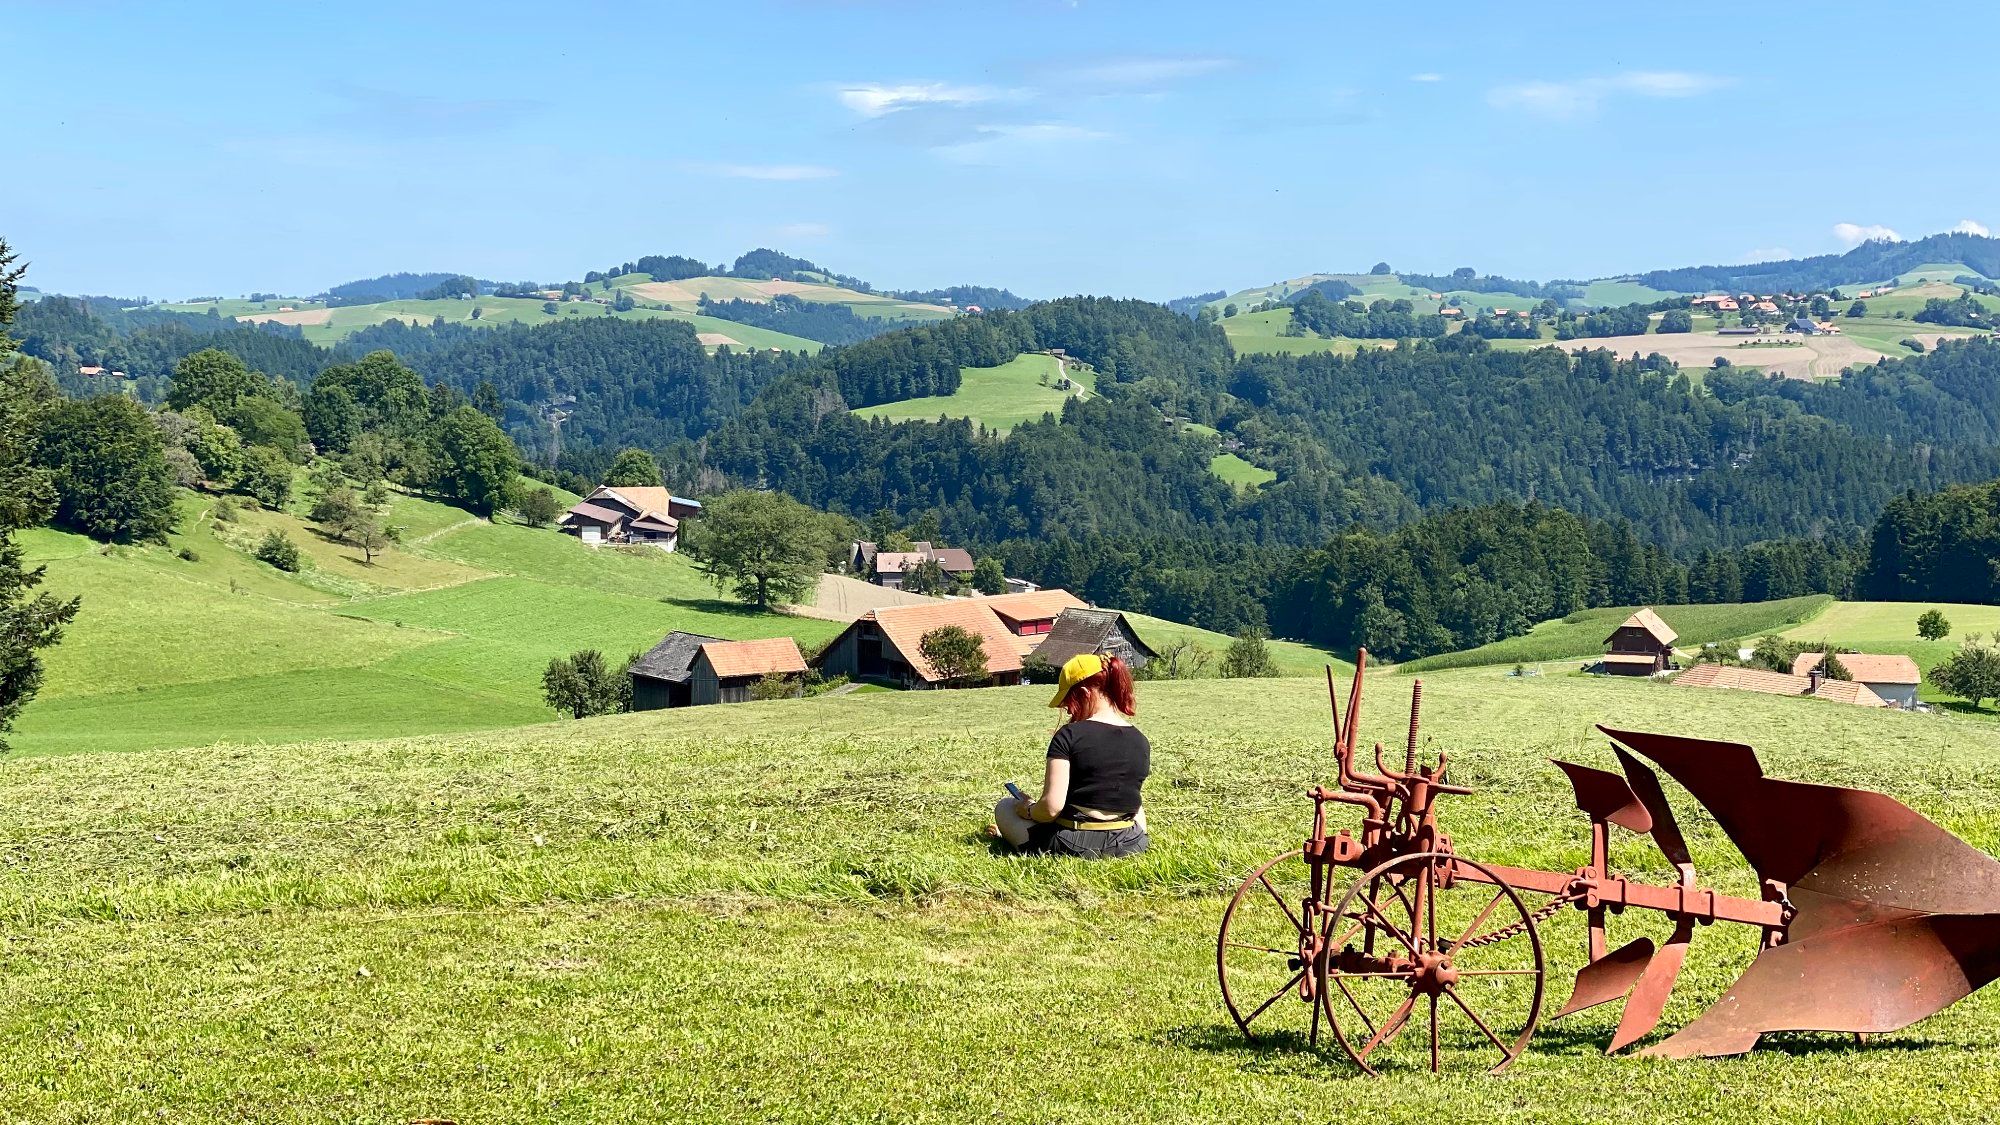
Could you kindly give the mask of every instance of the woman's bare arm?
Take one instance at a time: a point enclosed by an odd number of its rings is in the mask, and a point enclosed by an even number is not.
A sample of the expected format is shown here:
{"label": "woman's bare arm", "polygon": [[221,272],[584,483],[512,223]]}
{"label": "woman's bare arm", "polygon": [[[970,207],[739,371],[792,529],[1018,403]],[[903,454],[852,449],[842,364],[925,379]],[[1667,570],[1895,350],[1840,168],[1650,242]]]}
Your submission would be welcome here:
{"label": "woman's bare arm", "polygon": [[1066,759],[1052,758],[1047,760],[1044,785],[1040,798],[1029,804],[1022,814],[1027,818],[1042,823],[1052,822],[1067,803],[1067,791],[1070,778],[1070,762]]}

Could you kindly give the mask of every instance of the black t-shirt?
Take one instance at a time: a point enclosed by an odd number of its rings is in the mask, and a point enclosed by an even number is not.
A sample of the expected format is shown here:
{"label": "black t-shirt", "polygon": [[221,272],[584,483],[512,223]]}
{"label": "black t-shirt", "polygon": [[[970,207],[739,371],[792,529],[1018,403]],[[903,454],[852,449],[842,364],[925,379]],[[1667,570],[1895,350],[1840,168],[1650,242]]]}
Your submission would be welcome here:
{"label": "black t-shirt", "polygon": [[1049,746],[1047,758],[1067,760],[1072,764],[1066,805],[1058,816],[1074,817],[1074,810],[1089,810],[1121,818],[1133,815],[1141,808],[1141,786],[1150,773],[1150,743],[1137,727],[1086,720],[1067,723],[1054,734]]}

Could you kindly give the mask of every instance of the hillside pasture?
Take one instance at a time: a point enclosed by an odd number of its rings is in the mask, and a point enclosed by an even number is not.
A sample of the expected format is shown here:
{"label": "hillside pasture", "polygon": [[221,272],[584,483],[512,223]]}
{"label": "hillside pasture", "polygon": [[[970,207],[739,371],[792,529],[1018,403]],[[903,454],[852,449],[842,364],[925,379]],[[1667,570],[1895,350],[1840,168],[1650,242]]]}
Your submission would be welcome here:
{"label": "hillside pasture", "polygon": [[866,293],[829,283],[747,279],[713,275],[669,281],[653,281],[646,274],[616,277],[595,287],[596,292],[604,293],[624,288],[638,300],[666,306],[678,312],[697,313],[703,295],[714,301],[740,300],[767,302],[778,296],[791,296],[803,301],[846,305],[862,317],[928,320],[943,319],[958,315],[957,310],[941,305],[903,301],[878,294]]}
{"label": "hillside pasture", "polygon": [[[1957,650],[1968,633],[2000,638],[2000,607],[1957,603],[1859,602],[1838,601],[1807,623],[1778,634],[1789,639],[1830,644],[1863,652],[1912,656],[1925,674]],[[1942,612],[1950,624],[1952,633],[1940,641],[1925,641],[1917,635],[1915,622],[1921,614],[1932,608]],[[1938,693],[1927,681],[1920,687],[1919,698],[1928,702],[1955,698]]]}
{"label": "hillside pasture", "polygon": [[[1613,607],[1581,611],[1564,618],[1540,622],[1527,633],[1468,650],[1425,657],[1399,665],[1397,670],[1412,673],[1454,668],[1558,662],[1569,663],[1603,654],[1607,637],[1638,607]],[[1728,641],[1796,626],[1819,627],[1818,618],[1835,600],[1829,595],[1813,595],[1769,602],[1702,605],[1660,605],[1652,608],[1679,634],[1675,647],[1691,649],[1706,643]]]}
{"label": "hillside pasture", "polygon": [[1255,491],[1262,486],[1276,480],[1276,472],[1257,465],[1232,452],[1220,452],[1210,460],[1209,471],[1219,478],[1246,492]]}
{"label": "hillside pasture", "polygon": [[[1072,397],[1086,397],[1094,386],[1094,373],[1088,368],[1039,353],[1024,353],[997,367],[961,368],[961,386],[951,395],[922,397],[854,409],[855,416],[893,421],[934,421],[942,417],[971,420],[999,433],[1026,422],[1041,419],[1045,413],[1060,416],[1065,402]],[[1071,391],[1058,390],[1054,384],[1065,372],[1075,385]]]}
{"label": "hillside pasture", "polygon": [[[1697,1122],[1831,1121],[1986,1120],[1988,1072],[2000,1064],[2000,993],[1990,988],[1913,1028],[1880,1036],[1776,1035],[1745,1059],[1677,1062],[1602,1056],[1618,1007],[1548,1022],[1511,1074],[1358,1076],[1335,1048],[1289,1034],[1249,1046],[1230,1024],[1216,993],[1214,931],[1228,892],[1251,864],[1296,845],[1311,812],[1302,788],[1330,776],[1325,685],[1300,679],[1262,684],[1247,704],[1242,683],[1140,684],[1140,720],[1154,744],[1149,853],[1103,865],[995,855],[980,833],[1000,781],[1038,770],[1050,724],[1046,688],[878,694],[721,707],[419,739],[0,759],[0,802],[24,813],[2,826],[10,998],[0,1022],[1,1110],[16,1120],[329,1120],[975,1120],[1262,1121],[1338,1114],[1372,1121]],[[1484,861],[1565,870],[1583,862],[1588,831],[1549,755],[1609,766],[1598,722],[1750,742],[1772,776],[1881,788],[1989,853],[2000,844],[2000,726],[1648,683],[1561,679],[1502,681],[1467,672],[1426,681],[1426,746],[1451,748],[1454,780],[1477,789],[1440,811],[1461,853]],[[1699,930],[1662,1030],[1676,1029],[1717,999],[1754,952],[1754,934],[1723,926]],[[1756,894],[1739,854],[1670,784],[1705,884]],[[1583,952],[1580,916],[1567,909],[1542,925],[1555,1007]],[[1408,695],[1393,682],[1368,694],[1362,737],[1400,741]],[[1673,872],[1655,851],[1627,843],[1617,856],[1631,875],[1669,883]],[[1466,1023],[1444,1023],[1446,1061],[1473,1062],[1484,1042]],[[1023,1012],[1090,1013],[1088,1031],[1036,1030]],[[1614,941],[1666,933],[1661,920],[1631,912],[1613,919]]]}
{"label": "hillside pasture", "polygon": [[1599,308],[1618,307],[1638,303],[1652,303],[1683,294],[1656,289],[1639,282],[1627,279],[1602,279],[1590,282],[1585,286],[1583,301],[1586,305]]}
{"label": "hillside pasture", "polygon": [[[325,345],[334,344],[359,330],[396,319],[417,327],[439,321],[489,327],[507,324],[542,325],[566,318],[607,316],[631,320],[658,319],[679,320],[693,325],[698,333],[724,333],[748,348],[817,352],[823,345],[818,342],[779,332],[695,314],[691,302],[686,310],[642,307],[620,312],[593,301],[559,301],[554,315],[546,311],[547,302],[538,298],[507,298],[484,296],[475,299],[399,300],[308,311],[295,314],[269,314],[296,318],[286,322],[300,324],[306,340]],[[480,318],[471,317],[476,308]]]}
{"label": "hillside pasture", "polygon": [[1351,355],[1366,347],[1395,347],[1395,341],[1321,337],[1316,335],[1294,336],[1284,335],[1292,320],[1292,310],[1288,307],[1257,313],[1243,313],[1217,321],[1237,354],[1275,354],[1298,355],[1320,353]]}

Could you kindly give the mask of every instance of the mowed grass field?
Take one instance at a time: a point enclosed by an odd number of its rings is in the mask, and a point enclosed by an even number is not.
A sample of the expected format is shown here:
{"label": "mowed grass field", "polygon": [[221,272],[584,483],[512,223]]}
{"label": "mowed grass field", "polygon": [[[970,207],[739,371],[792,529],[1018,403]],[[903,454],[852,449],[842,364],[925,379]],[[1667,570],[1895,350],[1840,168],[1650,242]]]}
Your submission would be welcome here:
{"label": "mowed grass field", "polygon": [[[166,547],[106,547],[78,536],[40,528],[22,536],[29,557],[48,566],[48,589],[84,599],[81,612],[47,660],[47,685],[19,722],[12,744],[26,754],[334,737],[370,737],[515,726],[553,717],[540,698],[539,677],[550,658],[593,646],[616,662],[678,628],[732,639],[789,635],[810,646],[837,631],[835,623],[755,610],[719,598],[685,557],[652,551],[590,550],[554,531],[478,519],[454,507],[400,496],[388,512],[405,541],[366,564],[356,549],[328,540],[293,512],[245,509],[234,522],[217,521],[207,497],[183,493],[181,528]],[[289,534],[310,562],[299,575],[287,575],[249,556],[256,542],[271,529]]]}
{"label": "mowed grass field", "polygon": [[1351,355],[1366,347],[1394,347],[1394,341],[1377,341],[1346,338],[1328,338],[1310,335],[1296,337],[1283,335],[1293,316],[1290,307],[1254,313],[1242,312],[1218,321],[1237,354],[1278,354],[1299,355],[1317,353]]}
{"label": "mowed grass field", "polygon": [[1242,490],[1252,491],[1275,480],[1277,476],[1276,472],[1256,465],[1234,453],[1222,452],[1212,458],[1209,466],[1210,472]]}
{"label": "mowed grass field", "polygon": [[[1398,666],[1400,671],[1411,672],[1479,666],[1570,662],[1603,654],[1605,638],[1639,606],[1584,610],[1564,618],[1541,622],[1525,634],[1464,651],[1421,658]],[[1652,608],[1679,634],[1676,647],[1691,648],[1704,644],[1778,632],[1792,626],[1818,627],[1819,618],[1835,601],[1829,594],[1767,602],[1706,605],[1660,605]]]}
{"label": "mowed grass field", "polygon": [[[1033,777],[1050,729],[1045,688],[867,695],[667,712],[416,739],[0,759],[0,891],[8,1001],[0,1007],[0,1115],[19,1121],[915,1121],[1843,1122],[1991,1120],[2000,1065],[2000,993],[1990,988],[1915,1028],[1874,1037],[1779,1034],[1747,1058],[1677,1062],[1601,1055],[1618,1016],[1614,1005],[1548,1024],[1510,1074],[1357,1076],[1335,1049],[1312,1052],[1296,1037],[1246,1045],[1225,1016],[1214,982],[1215,929],[1229,891],[1249,865],[1297,845],[1311,812],[1302,790],[1330,777],[1323,683],[1142,683],[1139,720],[1154,744],[1149,853],[1103,865],[995,855],[980,832],[1002,780]],[[1555,678],[1509,682],[1468,671],[1426,677],[1426,748],[1451,751],[1454,779],[1478,790],[1440,808],[1460,852],[1483,861],[1564,870],[1584,861],[1588,831],[1549,755],[1609,766],[1596,721],[1751,742],[1771,775],[1883,789],[1989,853],[2000,848],[2000,727],[1987,723],[1656,684]],[[1723,925],[1700,928],[1661,1031],[1673,1031],[1716,1000],[1754,953],[1756,934]],[[1705,883],[1754,895],[1752,875],[1709,820],[1670,786]],[[1544,923],[1553,1011],[1582,959],[1582,921],[1569,910]],[[1363,739],[1400,739],[1408,683],[1383,679],[1364,701]],[[1660,855],[1622,835],[1613,852],[1635,878],[1672,879]],[[1448,1062],[1477,1058],[1478,1032],[1449,1018],[1442,1029]],[[1664,934],[1660,918],[1613,917],[1613,941]]]}
{"label": "mowed grass field", "polygon": [[[1794,640],[1821,641],[1862,652],[1910,655],[1925,673],[1956,651],[1969,632],[1989,637],[2000,637],[2000,607],[1957,603],[1855,602],[1835,602],[1808,622],[1779,634]],[[1917,635],[1915,622],[1920,615],[1934,608],[1945,615],[1952,632],[1940,641],[1925,641]],[[1956,700],[1937,692],[1927,682],[1920,686],[1919,698],[1927,701]]]}
{"label": "mowed grass field", "polygon": [[856,416],[893,421],[934,421],[942,417],[968,419],[1000,433],[1049,413],[1060,417],[1065,401],[1081,393],[1087,395],[1094,386],[1094,373],[1075,363],[1065,365],[1074,388],[1066,392],[1054,386],[1065,369],[1055,357],[1037,353],[1024,353],[996,367],[961,369],[961,385],[952,395],[928,396],[855,409]]}

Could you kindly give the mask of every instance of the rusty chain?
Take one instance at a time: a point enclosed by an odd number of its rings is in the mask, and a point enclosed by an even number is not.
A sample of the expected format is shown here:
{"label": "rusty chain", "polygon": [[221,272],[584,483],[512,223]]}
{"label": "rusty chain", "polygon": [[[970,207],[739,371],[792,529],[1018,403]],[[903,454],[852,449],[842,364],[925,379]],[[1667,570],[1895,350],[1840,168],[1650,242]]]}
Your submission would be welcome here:
{"label": "rusty chain", "polygon": [[1451,952],[1493,944],[1526,932],[1531,925],[1539,925],[1551,918],[1561,910],[1577,901],[1577,896],[1567,895],[1554,898],[1546,905],[1527,916],[1524,920],[1512,923],[1461,942],[1452,947]]}

